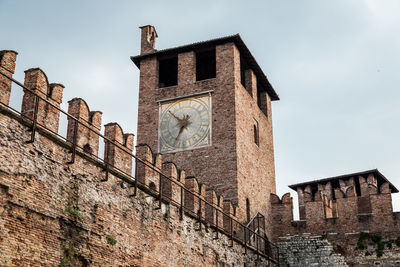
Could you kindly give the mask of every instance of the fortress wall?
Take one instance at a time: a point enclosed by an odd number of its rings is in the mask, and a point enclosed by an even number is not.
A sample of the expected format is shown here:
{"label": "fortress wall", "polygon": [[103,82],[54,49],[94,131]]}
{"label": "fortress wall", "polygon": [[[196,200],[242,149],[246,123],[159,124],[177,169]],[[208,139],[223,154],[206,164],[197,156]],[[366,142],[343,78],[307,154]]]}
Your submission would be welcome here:
{"label": "fortress wall", "polygon": [[[136,164],[136,176],[139,183],[149,187],[139,186],[136,192],[130,175],[133,166],[132,157],[126,156],[133,151],[133,135],[124,133],[121,127],[115,123],[105,124],[105,136],[118,145],[112,147],[106,142],[104,162],[95,157],[99,150],[99,136],[101,125],[101,112],[91,112],[86,102],[80,98],[69,101],[69,111],[87,126],[77,125],[73,119],[69,119],[66,141],[39,126],[47,126],[57,133],[59,112],[46,103],[38,102],[38,114],[43,114],[36,131],[34,141],[30,143],[32,122],[10,111],[2,105],[0,109],[0,245],[0,265],[13,266],[31,265],[36,266],[221,266],[251,266],[257,263],[263,265],[268,264],[250,249],[245,250],[244,246],[230,240],[227,235],[220,233],[217,240],[215,231],[203,223],[200,231],[200,224],[193,214],[183,212],[170,201],[180,201],[180,191],[174,182],[161,179],[164,186],[162,190],[163,199],[160,206],[157,197],[159,186],[159,177],[154,170],[161,170],[181,184],[200,194],[202,201],[184,195],[183,206],[193,206],[193,213],[197,213],[199,205],[203,205],[201,219],[211,221],[218,221],[220,226],[229,229],[230,217],[220,215],[218,219],[203,203],[206,198],[217,204],[219,210],[234,215],[232,203],[224,200],[213,192],[200,185],[195,177],[188,177],[172,163],[162,161],[161,155],[154,154],[147,145],[138,145],[137,154],[148,165]],[[24,83],[31,88],[41,88],[46,99],[55,98],[56,91],[60,97],[62,90],[54,91],[49,90],[47,78],[40,69],[36,69],[35,79],[29,78],[30,83]],[[24,97],[23,110],[30,112],[34,98]],[[72,143],[79,145],[74,158],[72,151]],[[61,103],[61,96],[55,104]]]}
{"label": "fortress wall", "polygon": [[[396,266],[400,261],[400,233],[399,212],[393,213],[391,194],[388,183],[384,183],[379,186],[370,175],[367,179],[356,177],[360,182],[360,197],[357,193],[353,177],[345,181],[340,181],[340,188],[331,188],[329,184],[327,192],[326,185],[318,185],[318,192],[311,192],[311,187],[297,188],[299,196],[299,208],[301,212],[301,220],[295,221],[293,217],[293,205],[289,192],[280,199],[276,194],[271,196],[274,242],[281,242],[283,238],[306,234],[317,235],[330,241],[335,251],[345,256],[347,263],[359,266],[372,264],[376,262],[388,264],[388,266]],[[365,247],[359,248],[360,238]],[[378,245],[383,255],[378,256]]]}
{"label": "fortress wall", "polygon": [[292,236],[281,238],[277,244],[280,248],[281,253],[284,258],[282,261],[281,266],[336,266],[334,267],[348,266],[343,256],[339,254],[334,251],[331,244],[325,239],[321,239],[320,237],[305,235],[303,236]]}

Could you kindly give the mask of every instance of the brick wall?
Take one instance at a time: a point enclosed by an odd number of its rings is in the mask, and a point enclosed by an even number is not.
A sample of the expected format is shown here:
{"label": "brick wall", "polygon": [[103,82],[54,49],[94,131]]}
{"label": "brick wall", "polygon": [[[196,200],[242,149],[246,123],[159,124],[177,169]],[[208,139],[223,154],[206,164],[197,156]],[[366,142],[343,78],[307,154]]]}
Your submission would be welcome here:
{"label": "brick wall", "polygon": [[234,48],[233,44],[217,46],[217,77],[213,79],[195,82],[195,55],[193,51],[178,55],[178,85],[165,88],[158,88],[158,78],[157,57],[141,60],[140,67],[139,106],[137,144],[147,143],[155,154],[158,149],[158,119],[159,113],[157,100],[172,98],[185,95],[213,90],[212,97],[213,112],[212,117],[213,142],[212,146],[193,150],[163,155],[165,160],[175,162],[178,167],[186,171],[187,176],[195,176],[201,183],[205,183],[219,194],[223,194],[225,199],[236,201],[237,197],[236,164],[236,154],[234,108],[234,91],[233,70],[229,69],[233,62],[231,55]]}
{"label": "brick wall", "polygon": [[[128,177],[132,169],[132,157],[127,156],[133,149],[133,136],[125,133],[117,123],[110,123],[105,125],[105,135],[117,145],[109,149],[110,142],[106,143],[104,161],[98,160],[100,126],[101,112],[91,112],[86,102],[80,99],[73,99],[69,104],[69,110],[87,127],[80,126],[75,128],[74,120],[69,119],[66,139],[61,139],[53,133],[38,126],[33,143],[28,142],[31,138],[31,118],[24,118],[3,107],[0,108],[0,214],[0,265],[9,266],[197,266],[236,266],[260,264],[267,264],[262,257],[258,257],[249,247],[245,253],[245,247],[234,241],[232,246],[228,235],[220,233],[217,240],[215,231],[203,222],[201,232],[199,222],[196,218],[196,199],[192,199],[194,208],[191,212],[183,212],[172,201],[180,201],[180,196],[175,183],[170,183],[168,190],[162,191],[165,197],[159,209],[157,189],[159,175],[155,175],[154,170],[160,170],[180,183],[200,194],[203,202],[210,195],[214,197],[219,210],[232,214],[232,204],[206,188],[198,185],[197,179],[186,177],[185,172],[155,153],[146,145],[139,146],[136,151],[146,165],[137,165],[138,183],[149,187],[139,186],[135,196],[132,178]],[[44,114],[44,110],[48,111],[47,116],[59,116],[58,112],[48,105],[38,105],[38,114]],[[218,220],[220,227],[229,227],[229,218],[221,215]],[[216,221],[215,214],[207,214],[204,206],[202,220]],[[43,119],[40,124],[53,130],[56,125],[53,121]],[[78,146],[74,162],[71,163],[73,142]],[[45,75],[41,75],[32,85],[43,84]],[[24,107],[29,106],[34,99],[25,97]],[[190,198],[183,205],[190,205]],[[107,166],[115,165],[118,169]]]}
{"label": "brick wall", "polygon": [[[400,243],[396,246],[396,240],[400,240],[400,228],[398,222],[398,213],[393,213],[391,193],[388,183],[381,183],[378,189],[378,184],[373,181],[374,176],[370,174],[367,179],[363,177],[352,177],[338,182],[339,188],[333,188],[329,185],[318,185],[318,191],[313,193],[309,187],[298,188],[300,215],[300,221],[293,220],[293,202],[288,193],[281,198],[272,194],[271,201],[273,217],[273,240],[278,241],[280,237],[298,235],[306,233],[324,236],[333,244],[335,250],[345,256],[348,264],[371,264],[375,262],[395,262],[400,261],[399,247]],[[368,245],[361,249],[357,245],[363,233],[367,233],[370,237],[365,239]],[[379,257],[377,251],[378,245],[384,247],[382,251],[383,255]],[[355,186],[356,178],[360,185],[360,191],[358,196]],[[333,195],[328,193],[334,191],[335,199],[332,199]],[[378,236],[381,241],[377,242]]]}
{"label": "brick wall", "polygon": [[[270,99],[266,93],[261,94],[262,99],[261,104],[263,111],[257,106],[257,79],[252,71],[246,73],[248,79],[247,90],[240,83],[240,53],[233,42],[216,46],[216,78],[196,82],[195,69],[195,51],[183,52],[178,54],[178,85],[165,88],[158,88],[158,69],[156,56],[144,58],[140,63],[140,81],[138,127],[137,142],[148,144],[153,152],[157,152],[158,132],[158,100],[173,98],[212,90],[212,146],[191,150],[163,155],[164,159],[175,162],[178,167],[185,170],[187,176],[195,176],[199,182],[214,190],[226,200],[230,200],[235,204],[238,217],[243,222],[247,221],[246,210],[246,199],[250,199],[250,217],[259,212],[265,214],[269,222],[269,199],[270,193],[275,193],[275,181],[274,158],[272,134],[272,121]],[[255,145],[253,138],[253,125],[256,120],[259,124],[260,146]]]}
{"label": "brick wall", "polygon": [[[274,157],[272,127],[272,115],[270,99],[266,93],[263,102],[267,103],[268,110],[266,114],[257,106],[257,85],[255,79],[252,84],[247,85],[253,92],[252,97],[239,81],[236,82],[235,93],[236,140],[237,148],[237,160],[238,198],[239,208],[238,217],[246,218],[246,199],[248,199],[250,204],[250,212],[252,217],[258,211],[266,216],[267,226],[271,225],[270,197],[270,193],[276,193]],[[255,143],[253,125],[258,125],[259,139],[259,144]],[[267,227],[267,232],[269,236],[271,228]],[[249,69],[248,72],[253,72]]]}

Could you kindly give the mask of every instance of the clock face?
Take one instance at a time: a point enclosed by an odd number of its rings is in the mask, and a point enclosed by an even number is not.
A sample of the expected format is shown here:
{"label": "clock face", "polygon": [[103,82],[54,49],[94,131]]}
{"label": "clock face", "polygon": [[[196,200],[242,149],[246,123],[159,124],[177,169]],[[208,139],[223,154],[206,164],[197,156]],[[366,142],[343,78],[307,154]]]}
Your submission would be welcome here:
{"label": "clock face", "polygon": [[160,103],[159,122],[159,153],[168,153],[181,151],[208,146],[211,145],[211,99],[209,95],[202,95],[204,96],[186,98],[168,102]]}

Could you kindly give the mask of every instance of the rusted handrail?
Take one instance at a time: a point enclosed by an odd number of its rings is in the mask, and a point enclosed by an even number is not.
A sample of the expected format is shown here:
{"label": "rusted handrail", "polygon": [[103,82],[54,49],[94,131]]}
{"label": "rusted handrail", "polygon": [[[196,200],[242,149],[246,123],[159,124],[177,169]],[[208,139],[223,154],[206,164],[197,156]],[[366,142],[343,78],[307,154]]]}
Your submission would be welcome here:
{"label": "rusted handrail", "polygon": [[[137,183],[151,191],[153,190],[133,177],[133,176],[125,171],[120,169],[107,161],[92,153],[83,150],[85,149],[79,146],[76,141],[78,125],[81,125],[103,139],[106,144],[115,146],[131,157],[136,160],[136,168],[139,162],[140,163],[158,173],[160,178],[158,197],[159,204],[159,208],[161,208],[161,201],[166,200],[172,202],[180,209],[180,217],[182,218],[183,211],[191,213],[193,212],[183,205],[183,194],[187,192],[198,199],[200,206],[198,214],[193,215],[197,216],[200,224],[200,229],[201,231],[202,217],[202,202],[206,205],[210,206],[217,214],[217,220],[216,224],[210,223],[216,229],[218,238],[218,231],[225,234],[233,241],[234,240],[245,247],[245,252],[249,247],[256,251],[257,255],[261,255],[267,259],[276,263],[279,261],[279,254],[277,246],[251,228],[235,219],[229,214],[220,210],[220,208],[202,198],[200,194],[191,191],[183,186],[179,183],[156,168],[150,163],[137,157],[119,144],[111,140],[87,125],[89,122],[85,120],[77,118],[66,112],[21,83],[11,77],[0,71],[1,75],[10,80],[30,93],[35,96],[35,106],[33,119],[28,117],[32,122],[32,129],[31,142],[33,142],[35,133],[37,127],[40,127],[50,132],[56,136],[65,140],[72,145],[72,157],[70,163],[74,163],[77,147],[82,151],[80,152],[93,156],[105,164],[107,175],[110,168],[130,178],[127,182],[131,183],[135,188],[134,195],[136,195]],[[37,121],[37,117],[39,101],[43,101],[58,111],[74,121],[73,141],[71,141],[43,125]],[[246,238],[246,232],[251,233],[258,239],[264,240],[266,246],[268,245],[273,247],[277,250],[278,255],[267,255],[259,250],[258,243],[256,248],[248,246]],[[164,177],[169,181],[180,187],[181,193],[180,203],[177,202],[167,197],[163,193],[162,177]],[[218,226],[218,213],[229,218],[230,222],[230,232],[227,232],[222,228]],[[244,242],[233,235],[233,223],[244,229]],[[22,116],[26,117],[15,109],[0,102],[0,104],[5,106]]]}

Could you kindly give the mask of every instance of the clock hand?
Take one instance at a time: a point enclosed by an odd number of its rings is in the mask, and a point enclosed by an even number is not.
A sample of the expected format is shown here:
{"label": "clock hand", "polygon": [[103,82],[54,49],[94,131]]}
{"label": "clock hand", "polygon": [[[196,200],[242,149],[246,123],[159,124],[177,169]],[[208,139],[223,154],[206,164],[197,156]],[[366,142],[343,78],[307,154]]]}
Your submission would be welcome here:
{"label": "clock hand", "polygon": [[174,114],[170,111],[168,111],[171,115],[181,123],[183,120],[184,119],[181,119]]}
{"label": "clock hand", "polygon": [[180,128],[179,132],[175,139],[179,139],[178,138],[183,131],[183,130],[185,127],[183,124]]}

